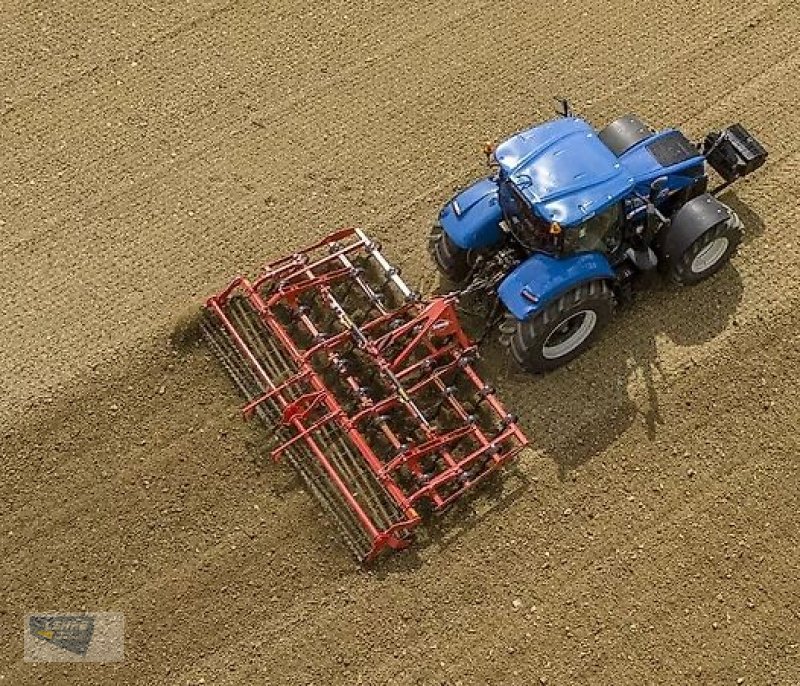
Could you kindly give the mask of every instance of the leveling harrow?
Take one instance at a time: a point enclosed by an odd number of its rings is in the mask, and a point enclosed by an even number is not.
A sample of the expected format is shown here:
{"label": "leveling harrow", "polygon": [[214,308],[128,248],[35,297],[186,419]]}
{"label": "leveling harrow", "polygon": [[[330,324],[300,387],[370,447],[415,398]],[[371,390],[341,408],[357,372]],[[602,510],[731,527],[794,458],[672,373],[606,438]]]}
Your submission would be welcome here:
{"label": "leveling harrow", "polygon": [[476,347],[458,324],[454,295],[424,301],[408,287],[373,242],[359,229],[345,229],[302,251],[268,265],[257,279],[236,278],[224,291],[208,299],[202,326],[208,342],[247,400],[244,417],[259,416],[273,434],[272,457],[288,461],[335,520],[348,547],[363,561],[371,561],[385,548],[404,549],[425,512],[442,510],[515,456],[528,443],[512,415],[507,413],[493,391],[475,372]]}

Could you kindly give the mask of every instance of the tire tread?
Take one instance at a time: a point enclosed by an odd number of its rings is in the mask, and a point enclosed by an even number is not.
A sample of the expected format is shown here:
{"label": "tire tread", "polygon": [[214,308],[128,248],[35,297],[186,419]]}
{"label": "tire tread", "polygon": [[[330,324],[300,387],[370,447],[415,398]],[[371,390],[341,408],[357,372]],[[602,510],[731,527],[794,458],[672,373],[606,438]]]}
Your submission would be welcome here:
{"label": "tire tread", "polygon": [[[513,358],[525,369],[532,372],[544,372],[566,363],[581,353],[593,340],[613,311],[614,301],[612,290],[608,282],[604,280],[594,280],[579,285],[563,294],[541,311],[528,320],[518,324],[516,333],[511,337],[510,346]],[[545,360],[541,354],[541,349],[544,343],[543,337],[549,330],[552,323],[560,320],[570,310],[581,303],[594,302],[600,318],[595,329],[585,342],[561,360]]]}

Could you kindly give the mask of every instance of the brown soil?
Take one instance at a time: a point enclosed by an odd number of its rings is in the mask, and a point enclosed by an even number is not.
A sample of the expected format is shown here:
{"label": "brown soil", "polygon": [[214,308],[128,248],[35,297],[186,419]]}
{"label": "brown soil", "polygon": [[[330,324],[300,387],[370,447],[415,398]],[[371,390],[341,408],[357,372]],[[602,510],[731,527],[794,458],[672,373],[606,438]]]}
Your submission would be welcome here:
{"label": "brown soil", "polygon": [[[797,233],[800,162],[800,7],[794,0],[523,2],[396,3],[200,0],[160,3],[21,2],[1,7],[0,131],[3,340],[0,361],[0,497],[3,507],[0,541],[0,684],[100,684],[800,684],[798,421],[800,417],[800,240]],[[518,374],[497,349],[487,352],[487,367],[534,442],[499,492],[478,498],[473,516],[455,512],[413,550],[360,572],[288,468],[264,464],[264,441],[256,426],[241,424],[231,386],[201,348],[175,335],[194,305],[228,278],[344,223],[358,223],[377,236],[411,281],[429,290],[437,284],[424,251],[430,218],[452,189],[482,172],[479,145],[548,115],[551,95],[570,94],[580,112],[599,123],[631,110],[657,125],[679,124],[694,136],[741,119],[773,153],[769,165],[726,196],[748,225],[748,238],[731,266],[711,281],[687,290],[660,288],[643,296],[583,359],[541,380]],[[116,665],[30,665],[22,662],[22,615],[28,611],[84,609],[126,613],[126,662]]]}

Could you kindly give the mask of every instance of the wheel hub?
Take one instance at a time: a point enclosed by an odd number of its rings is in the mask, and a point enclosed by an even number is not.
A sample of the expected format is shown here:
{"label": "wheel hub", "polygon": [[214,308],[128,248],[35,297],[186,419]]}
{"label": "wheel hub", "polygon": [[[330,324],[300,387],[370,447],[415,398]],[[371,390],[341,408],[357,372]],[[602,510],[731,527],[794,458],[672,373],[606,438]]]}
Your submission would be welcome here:
{"label": "wheel hub", "polygon": [[542,349],[542,354],[545,359],[557,359],[565,356],[572,352],[585,342],[594,329],[597,322],[597,314],[592,310],[585,310],[576,313],[564,320],[546,339]]}
{"label": "wheel hub", "polygon": [[698,274],[705,272],[719,262],[728,249],[729,241],[727,237],[723,236],[719,236],[707,245],[696,255],[691,264],[691,269],[693,273]]}

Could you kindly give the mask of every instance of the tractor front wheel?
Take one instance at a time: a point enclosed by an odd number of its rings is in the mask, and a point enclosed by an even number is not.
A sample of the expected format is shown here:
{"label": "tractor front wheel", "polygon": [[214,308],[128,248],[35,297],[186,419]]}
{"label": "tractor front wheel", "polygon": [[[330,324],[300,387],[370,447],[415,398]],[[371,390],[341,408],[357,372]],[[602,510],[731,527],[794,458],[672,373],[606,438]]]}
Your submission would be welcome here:
{"label": "tractor front wheel", "polygon": [[609,285],[604,281],[596,280],[578,286],[564,294],[528,320],[519,322],[510,342],[511,352],[516,361],[526,370],[536,373],[549,371],[569,362],[587,349],[610,319],[613,313],[613,296]]}
{"label": "tractor front wheel", "polygon": [[463,284],[468,279],[473,266],[473,252],[457,246],[437,222],[432,229],[429,242],[430,252],[439,272],[452,283],[458,285]]}

